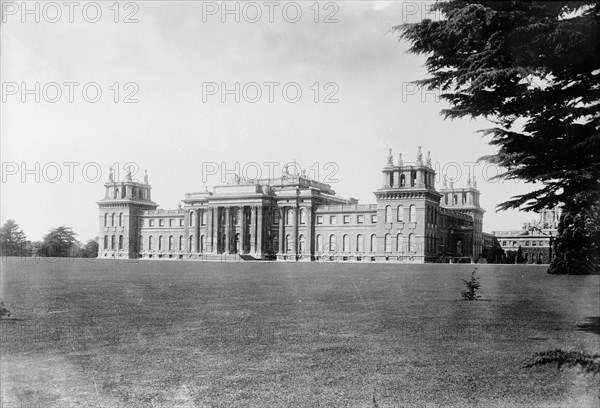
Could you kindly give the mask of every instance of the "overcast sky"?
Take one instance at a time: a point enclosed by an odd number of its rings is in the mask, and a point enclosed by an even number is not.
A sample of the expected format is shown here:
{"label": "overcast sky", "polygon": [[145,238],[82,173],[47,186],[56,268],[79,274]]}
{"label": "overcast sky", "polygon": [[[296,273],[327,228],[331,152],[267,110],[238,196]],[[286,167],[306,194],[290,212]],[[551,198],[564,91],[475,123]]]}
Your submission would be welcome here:
{"label": "overcast sky", "polygon": [[[407,54],[408,44],[389,31],[392,26],[428,16],[425,3],[354,1],[313,3],[227,3],[231,14],[225,14],[221,2],[178,1],[137,1],[109,8],[114,2],[99,3],[102,14],[98,18],[96,4],[82,2],[71,10],[58,1],[59,9],[39,5],[39,17],[30,2],[32,14],[25,14],[21,3],[3,2],[3,21],[1,25],[1,78],[3,86],[0,126],[2,171],[1,220],[15,219],[30,239],[39,240],[51,227],[70,225],[83,241],[98,235],[97,200],[102,199],[110,165],[117,164],[122,179],[125,163],[133,163],[134,178],[141,178],[147,168],[155,202],[163,208],[175,208],[186,192],[202,191],[224,181],[237,166],[244,176],[255,177],[259,168],[265,178],[272,169],[280,173],[285,163],[296,160],[313,178],[330,183],[340,196],[358,198],[361,203],[375,203],[373,192],[382,185],[381,168],[385,165],[389,147],[406,161],[415,160],[418,145],[431,152],[434,164],[456,178],[458,165],[463,171],[455,185],[464,185],[468,164],[494,151],[476,131],[492,125],[482,120],[444,120],[438,113],[444,106],[433,93],[416,92],[408,82],[425,77],[424,57]],[[531,184],[485,181],[499,171],[481,164],[475,168],[485,213],[484,231],[521,228],[522,223],[537,217],[533,213],[494,212],[497,203],[531,189]],[[222,84],[233,92],[224,94]],[[97,89],[103,93],[95,103]]]}

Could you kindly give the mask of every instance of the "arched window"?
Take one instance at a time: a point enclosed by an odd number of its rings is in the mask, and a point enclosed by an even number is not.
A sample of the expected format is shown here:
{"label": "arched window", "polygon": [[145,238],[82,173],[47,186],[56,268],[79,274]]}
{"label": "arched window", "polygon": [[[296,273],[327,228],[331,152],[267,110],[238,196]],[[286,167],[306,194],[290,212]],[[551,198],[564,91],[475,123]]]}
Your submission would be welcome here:
{"label": "arched window", "polygon": [[148,243],[148,249],[150,250],[154,250],[154,238],[153,236],[149,236]]}
{"label": "arched window", "polygon": [[104,238],[104,249],[109,249],[109,240],[108,235],[105,235]]}
{"label": "arched window", "polygon": [[181,251],[183,250],[183,238],[184,238],[181,234],[179,237],[178,250]]}
{"label": "arched window", "polygon": [[193,252],[194,244],[194,236],[192,235],[189,236],[188,247],[188,252]]}
{"label": "arched window", "polygon": [[116,237],[117,236],[113,235],[111,237],[111,250],[115,250],[116,248]]}
{"label": "arched window", "polygon": [[299,251],[297,251],[301,254],[304,254],[305,250],[305,239],[304,235],[299,235],[298,239]]}
{"label": "arched window", "polygon": [[239,225],[240,223],[240,217],[241,213],[240,209],[235,209],[233,213],[233,221],[234,225]]}
{"label": "arched window", "polygon": [[204,235],[201,235],[200,238],[200,252],[204,252],[205,250],[205,239]]}
{"label": "arched window", "polygon": [[235,253],[239,253],[241,252],[240,243],[240,234],[238,233],[236,233],[234,237],[234,245]]}
{"label": "arched window", "polygon": [[292,225],[293,221],[294,214],[294,210],[290,208],[290,209],[287,210],[286,215],[286,225]]}
{"label": "arched window", "polygon": [[281,214],[279,209],[275,209],[273,212],[273,218],[274,224],[279,224],[279,223],[281,219]]}
{"label": "arched window", "polygon": [[445,199],[444,197],[445,205],[448,205],[448,194],[445,194]]}
{"label": "arched window", "polygon": [[411,171],[411,187],[414,187],[416,183],[416,177],[417,179],[416,171]]}
{"label": "arched window", "polygon": [[279,252],[279,240],[277,235],[274,235],[272,239],[272,251],[277,252]]}
{"label": "arched window", "polygon": [[123,213],[119,213],[118,220],[119,226],[123,226]]}
{"label": "arched window", "polygon": [[389,175],[390,182],[390,186],[394,187],[394,174],[392,171]]}
{"label": "arched window", "polygon": [[112,213],[111,216],[111,226],[115,226],[115,213]]}
{"label": "arched window", "polygon": [[169,251],[173,251],[174,247],[174,237],[171,235],[170,234],[168,241],[169,239],[168,245],[168,249]]}
{"label": "arched window", "polygon": [[405,185],[405,176],[406,175],[402,174],[400,176],[400,187],[404,187]]}
{"label": "arched window", "polygon": [[398,235],[397,233],[396,246],[396,251],[400,253],[403,253],[404,251],[404,239],[402,234],[400,232]]}
{"label": "arched window", "polygon": [[189,224],[187,225],[192,226],[193,226],[194,220],[194,213],[195,212],[191,211],[189,213]]}
{"label": "arched window", "polygon": [[139,252],[143,251],[143,236],[140,235],[139,240]]}
{"label": "arched window", "polygon": [[123,249],[123,235],[120,235],[118,239],[118,249],[121,250]]}
{"label": "arched window", "polygon": [[407,246],[408,252],[415,252],[416,248],[415,242],[415,238],[414,234],[410,233],[408,237],[408,244]]}
{"label": "arched window", "polygon": [[345,234],[343,237],[343,252],[349,252],[350,250],[350,239],[348,234]]}
{"label": "arched window", "polygon": [[104,225],[105,227],[108,226],[108,213],[105,213],[104,216]]}
{"label": "arched window", "polygon": [[207,211],[203,211],[202,214],[202,222],[201,220],[202,225],[206,225],[207,221]]}
{"label": "arched window", "polygon": [[163,237],[161,234],[158,239],[158,249],[159,251],[163,250]]}
{"label": "arched window", "polygon": [[117,199],[119,198],[119,189],[117,188],[115,189],[114,198]]}
{"label": "arched window", "polygon": [[323,250],[323,239],[322,235],[317,235],[316,240],[316,249],[318,253],[321,253]]}
{"label": "arched window", "polygon": [[364,239],[363,235],[359,234],[356,239],[356,251],[360,253],[364,252]]}
{"label": "arched window", "polygon": [[389,205],[385,207],[385,222],[387,223],[391,223],[392,221],[392,212],[391,205],[390,207]]}
{"label": "arched window", "polygon": [[376,252],[377,250],[376,234],[372,234],[370,238],[370,252]]}
{"label": "arched window", "polygon": [[300,211],[300,224],[306,224],[306,209],[304,208],[303,207]]}
{"label": "arched window", "polygon": [[414,204],[409,206],[409,222],[416,222],[416,207]]}
{"label": "arched window", "polygon": [[456,244],[456,251],[458,255],[462,255],[462,241],[460,240],[458,240]]}
{"label": "arched window", "polygon": [[453,205],[457,205],[458,203],[458,198],[456,194],[454,194],[453,197]]}
{"label": "arched window", "polygon": [[391,236],[389,233],[384,236],[384,252],[391,252]]}
{"label": "arched window", "polygon": [[333,234],[331,234],[329,238],[329,246],[328,251],[333,252],[337,252],[337,247],[336,236]]}
{"label": "arched window", "polygon": [[403,205],[398,205],[397,208],[397,220],[398,222],[402,222],[404,219],[404,210]]}
{"label": "arched window", "polygon": [[289,234],[285,236],[285,245],[284,252],[287,253],[291,251],[291,238]]}

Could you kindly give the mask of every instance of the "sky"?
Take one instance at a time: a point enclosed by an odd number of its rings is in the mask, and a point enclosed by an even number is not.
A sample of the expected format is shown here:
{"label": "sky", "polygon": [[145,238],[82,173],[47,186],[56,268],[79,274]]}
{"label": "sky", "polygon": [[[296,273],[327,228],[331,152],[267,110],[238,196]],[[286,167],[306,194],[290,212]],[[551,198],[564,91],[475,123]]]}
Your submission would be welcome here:
{"label": "sky", "polygon": [[365,1],[326,2],[231,2],[189,1],[76,2],[72,7],[56,1],[52,6],[39,3],[2,2],[0,33],[2,100],[0,108],[0,158],[2,165],[0,220],[15,219],[30,240],[39,240],[52,228],[63,225],[71,226],[82,241],[98,236],[97,200],[101,199],[111,166],[120,180],[129,168],[138,180],[147,170],[154,200],[162,208],[175,208],[187,192],[201,191],[227,181],[236,171],[247,178],[279,176],[286,163],[296,162],[311,177],[330,184],[340,197],[355,197],[365,204],[375,202],[374,191],[380,188],[389,148],[406,162],[415,161],[418,147],[430,154],[439,179],[444,172],[459,187],[466,183],[468,168],[476,176],[484,214],[484,231],[518,229],[537,215],[513,211],[495,212],[495,206],[514,195],[533,190],[534,186],[520,182],[490,180],[501,170],[476,160],[495,151],[478,131],[493,125],[481,119],[444,120],[439,111],[446,106],[433,91],[419,91],[410,82],[427,76],[423,57],[407,53],[409,45],[390,30],[393,26],[426,18],[440,18],[428,11],[429,2]]}

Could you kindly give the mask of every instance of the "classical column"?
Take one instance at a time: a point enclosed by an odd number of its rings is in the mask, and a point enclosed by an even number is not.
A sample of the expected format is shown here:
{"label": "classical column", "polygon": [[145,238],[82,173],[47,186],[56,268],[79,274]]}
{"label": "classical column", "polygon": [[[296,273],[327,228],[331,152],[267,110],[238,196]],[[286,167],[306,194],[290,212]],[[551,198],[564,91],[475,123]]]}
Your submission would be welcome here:
{"label": "classical column", "polygon": [[231,232],[231,219],[230,206],[226,206],[228,207],[225,207],[225,238],[226,236],[225,246],[224,250],[226,254],[230,254]]}
{"label": "classical column", "polygon": [[207,236],[206,241],[207,239],[207,245],[206,252],[210,252],[212,253],[214,251],[213,246],[213,234],[214,230],[213,225],[213,213],[214,209],[210,206],[207,211],[208,211],[207,216]]}
{"label": "classical column", "polygon": [[298,253],[298,207],[292,207],[292,245],[291,252],[296,256]]}
{"label": "classical column", "polygon": [[305,208],[306,216],[306,226],[307,230],[306,237],[305,250],[310,259],[312,259],[313,253],[313,238],[312,215],[312,207],[310,206]]}
{"label": "classical column", "polygon": [[286,208],[284,207],[279,207],[280,214],[279,221],[279,244],[278,253],[282,255],[284,254],[285,245],[285,241],[284,230],[285,220]]}
{"label": "classical column", "polygon": [[257,210],[256,206],[252,206],[251,208],[250,225],[250,253],[254,254],[255,252],[256,254],[256,216]]}
{"label": "classical column", "polygon": [[241,205],[240,210],[240,249],[239,253],[241,254],[245,254],[246,232],[246,216],[245,207]]}
{"label": "classical column", "polygon": [[258,256],[262,257],[264,247],[263,242],[263,232],[264,228],[263,223],[263,213],[264,209],[262,205],[261,205],[256,208],[257,213],[256,238],[256,248]]}

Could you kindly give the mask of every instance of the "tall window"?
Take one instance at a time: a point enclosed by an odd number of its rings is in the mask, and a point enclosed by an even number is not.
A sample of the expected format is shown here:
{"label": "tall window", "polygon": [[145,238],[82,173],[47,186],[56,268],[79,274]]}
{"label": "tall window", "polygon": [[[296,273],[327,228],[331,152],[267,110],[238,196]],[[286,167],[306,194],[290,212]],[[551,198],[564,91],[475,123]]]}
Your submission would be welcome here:
{"label": "tall window", "polygon": [[297,251],[301,254],[304,254],[305,250],[305,239],[304,235],[299,235],[298,240],[299,250]]}
{"label": "tall window", "polygon": [[120,235],[118,241],[118,249],[121,250],[123,249],[123,235]]}
{"label": "tall window", "polygon": [[377,250],[376,234],[372,234],[370,238],[370,252],[376,252]]}
{"label": "tall window", "polygon": [[289,234],[285,236],[285,245],[284,252],[286,252],[287,253],[291,251],[291,238]]}
{"label": "tall window", "polygon": [[108,243],[109,241],[108,235],[105,235],[104,238],[104,249],[109,249]]}
{"label": "tall window", "polygon": [[205,250],[205,239],[204,235],[201,235],[200,238],[200,252],[204,252]]}
{"label": "tall window", "polygon": [[189,236],[188,248],[188,252],[193,252],[194,244],[194,236],[192,235]]}
{"label": "tall window", "polygon": [[153,249],[154,251],[154,238],[153,236],[149,236],[148,243],[148,249],[152,251]]}
{"label": "tall window", "polygon": [[189,213],[189,224],[187,225],[192,226],[194,222],[194,213],[195,212],[191,211]]}
{"label": "tall window", "polygon": [[111,226],[115,226],[115,213],[112,213],[111,216]]}
{"label": "tall window", "polygon": [[409,222],[416,222],[416,207],[414,204],[409,206]]}
{"label": "tall window", "polygon": [[239,225],[240,223],[240,217],[241,213],[240,209],[235,209],[233,215],[233,221],[234,225]]}
{"label": "tall window", "polygon": [[392,221],[392,209],[389,205],[385,207],[385,222],[387,223],[391,223]]}
{"label": "tall window", "polygon": [[397,234],[396,247],[396,251],[400,253],[404,252],[404,241],[403,236],[400,232],[400,234]]}
{"label": "tall window", "polygon": [[201,225],[206,225],[207,221],[207,213],[206,211],[202,211],[202,218]]}
{"label": "tall window", "polygon": [[181,234],[179,237],[178,250],[181,251],[183,250],[183,238],[184,238]]}
{"label": "tall window", "polygon": [[414,234],[410,233],[408,237],[408,245],[407,245],[409,253],[410,252],[415,252],[416,247],[415,243],[415,239]]}
{"label": "tall window", "polygon": [[294,214],[294,210],[292,209],[288,209],[286,213],[286,225],[292,225],[293,221]]}
{"label": "tall window", "polygon": [[104,216],[104,225],[105,227],[108,226],[108,213],[105,213]]}
{"label": "tall window", "polygon": [[363,235],[359,234],[356,239],[356,251],[362,253],[364,250],[364,239]]}
{"label": "tall window", "polygon": [[402,222],[404,219],[404,210],[403,205],[398,205],[397,210],[397,220],[398,222]]}
{"label": "tall window", "polygon": [[111,249],[114,250],[116,249],[116,237],[117,236],[113,235],[111,237]]}
{"label": "tall window", "polygon": [[143,249],[143,236],[140,235],[139,240],[139,250],[140,252],[143,251],[144,247]]}
{"label": "tall window", "polygon": [[404,174],[401,174],[400,177],[400,187],[404,187],[405,185],[405,179],[406,179]]}
{"label": "tall window", "polygon": [[306,209],[302,208],[300,211],[300,224],[306,224]]}
{"label": "tall window", "polygon": [[119,224],[117,225],[122,226],[123,224],[123,214],[121,213],[120,214],[119,212],[118,221]]}
{"label": "tall window", "polygon": [[336,236],[333,234],[331,234],[329,238],[329,246],[328,250],[331,252],[337,252],[337,247]]}
{"label": "tall window", "polygon": [[168,248],[169,251],[173,251],[174,247],[174,238],[171,234],[169,237]]}
{"label": "tall window", "polygon": [[384,252],[391,252],[391,236],[389,233],[385,235],[384,240]]}
{"label": "tall window", "polygon": [[456,194],[454,194],[453,197],[453,203],[451,204],[456,205],[458,204],[458,198]]}
{"label": "tall window", "polygon": [[323,239],[322,235],[317,235],[316,240],[316,244],[317,248],[316,249],[318,253],[321,253],[323,250]]}
{"label": "tall window", "polygon": [[345,234],[343,237],[343,251],[345,252],[349,252],[350,250],[350,239],[349,235]]}
{"label": "tall window", "polygon": [[158,241],[158,249],[159,251],[163,250],[163,237],[164,236],[160,235]]}

